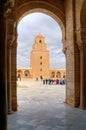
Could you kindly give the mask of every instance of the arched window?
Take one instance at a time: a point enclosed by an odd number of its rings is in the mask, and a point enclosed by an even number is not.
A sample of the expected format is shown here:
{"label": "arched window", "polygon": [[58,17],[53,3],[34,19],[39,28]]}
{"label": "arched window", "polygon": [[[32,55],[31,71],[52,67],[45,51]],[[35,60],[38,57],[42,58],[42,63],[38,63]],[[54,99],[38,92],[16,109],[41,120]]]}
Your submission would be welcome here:
{"label": "arched window", "polygon": [[40,65],[42,65],[42,62],[40,62]]}
{"label": "arched window", "polygon": [[57,78],[61,78],[61,73],[59,72],[57,72],[56,75]]}
{"label": "arched window", "polygon": [[65,75],[63,75],[63,78],[65,78]]}
{"label": "arched window", "polygon": [[63,74],[63,78],[66,78],[65,71]]}
{"label": "arched window", "polygon": [[30,77],[30,72],[27,70],[25,70],[24,73],[25,77]]}
{"label": "arched window", "polygon": [[42,56],[40,56],[40,59],[42,59]]}
{"label": "arched window", "polygon": [[55,78],[55,72],[51,72],[51,78]]}
{"label": "arched window", "polygon": [[22,76],[22,70],[18,70],[17,72],[17,76],[20,77]]}
{"label": "arched window", "polygon": [[22,70],[17,70],[19,71],[17,72],[22,74]]}

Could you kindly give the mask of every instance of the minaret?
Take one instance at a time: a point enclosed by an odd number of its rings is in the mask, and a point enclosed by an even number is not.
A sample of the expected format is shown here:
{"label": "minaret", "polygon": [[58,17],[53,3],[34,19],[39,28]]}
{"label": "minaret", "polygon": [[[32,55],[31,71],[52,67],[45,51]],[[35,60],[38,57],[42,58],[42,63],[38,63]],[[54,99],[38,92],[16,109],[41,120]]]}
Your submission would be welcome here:
{"label": "minaret", "polygon": [[35,44],[34,42],[33,47],[31,53],[30,62],[30,66],[32,69],[32,77],[35,78],[41,78],[39,77],[45,78],[49,78],[49,68],[50,70],[49,64],[50,66],[49,61],[49,50],[48,52],[44,37],[40,34],[38,35],[37,35],[35,39]]}

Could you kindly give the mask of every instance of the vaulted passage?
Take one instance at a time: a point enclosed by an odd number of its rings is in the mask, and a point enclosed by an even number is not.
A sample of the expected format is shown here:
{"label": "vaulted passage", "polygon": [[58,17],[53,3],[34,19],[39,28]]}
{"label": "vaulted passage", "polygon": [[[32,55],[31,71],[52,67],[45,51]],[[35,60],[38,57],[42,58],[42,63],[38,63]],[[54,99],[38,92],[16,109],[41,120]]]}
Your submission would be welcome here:
{"label": "vaulted passage", "polygon": [[9,0],[10,1],[5,0],[1,0],[0,3],[0,29],[1,33],[0,38],[0,58],[1,56],[0,65],[0,76],[1,74],[0,81],[0,95],[1,103],[2,105],[0,106],[1,110],[0,123],[3,128],[3,130],[7,130],[7,113],[12,113],[12,111],[17,111],[17,99],[16,78],[16,65],[17,45],[17,25],[20,20],[23,17],[27,14],[34,12],[41,12],[47,14],[53,18],[58,22],[60,26],[62,31],[62,35],[63,51],[65,55],[66,59],[66,103],[74,107],[79,107],[85,110],[86,106],[86,91],[85,87],[86,83],[86,73],[85,69],[86,63],[86,44],[86,16],[85,18],[86,12],[86,1],[84,0],[79,1],[77,0],[76,1],[72,0],[52,0],[54,1],[46,0],[47,1],[41,0],[20,0],[22,1],[16,0],[15,1]]}

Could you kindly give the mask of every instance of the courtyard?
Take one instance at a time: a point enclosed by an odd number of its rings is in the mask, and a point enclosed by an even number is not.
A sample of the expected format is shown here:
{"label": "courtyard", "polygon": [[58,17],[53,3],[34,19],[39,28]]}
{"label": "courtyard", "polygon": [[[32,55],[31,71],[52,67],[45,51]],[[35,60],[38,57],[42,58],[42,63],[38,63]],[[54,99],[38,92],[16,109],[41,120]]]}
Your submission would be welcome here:
{"label": "courtyard", "polygon": [[17,91],[18,111],[10,115],[8,115],[8,130],[86,130],[86,110],[82,110],[78,108],[75,108],[71,107],[65,103],[66,87],[65,85],[51,84],[52,85],[43,85],[43,82],[41,81],[35,81],[31,80],[33,81],[18,81],[17,84]]}

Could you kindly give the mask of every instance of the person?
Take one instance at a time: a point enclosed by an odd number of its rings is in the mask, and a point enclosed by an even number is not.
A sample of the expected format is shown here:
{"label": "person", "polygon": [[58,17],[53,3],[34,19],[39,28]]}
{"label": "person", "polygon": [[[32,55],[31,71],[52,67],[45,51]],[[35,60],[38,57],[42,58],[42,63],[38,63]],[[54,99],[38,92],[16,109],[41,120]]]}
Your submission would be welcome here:
{"label": "person", "polygon": [[45,79],[43,79],[43,84],[45,84]]}
{"label": "person", "polygon": [[36,81],[38,81],[38,77],[37,76]]}
{"label": "person", "polygon": [[48,83],[51,84],[51,79],[48,79]]}
{"label": "person", "polygon": [[41,81],[44,79],[42,78],[44,77],[40,76]]}
{"label": "person", "polygon": [[60,79],[60,83],[62,86],[62,79]]}
{"label": "person", "polygon": [[51,84],[55,83],[54,82],[53,78],[52,80],[51,78]]}
{"label": "person", "polygon": [[48,79],[46,79],[45,81],[46,85],[48,83]]}
{"label": "person", "polygon": [[65,80],[63,78],[63,84],[65,84]]}
{"label": "person", "polygon": [[18,78],[16,79],[19,79],[21,82],[21,76],[22,75],[18,74]]}
{"label": "person", "polygon": [[56,84],[60,83],[59,82],[58,78],[57,80],[56,78]]}

